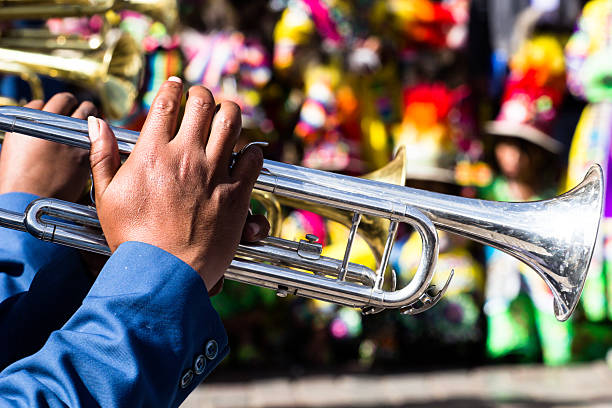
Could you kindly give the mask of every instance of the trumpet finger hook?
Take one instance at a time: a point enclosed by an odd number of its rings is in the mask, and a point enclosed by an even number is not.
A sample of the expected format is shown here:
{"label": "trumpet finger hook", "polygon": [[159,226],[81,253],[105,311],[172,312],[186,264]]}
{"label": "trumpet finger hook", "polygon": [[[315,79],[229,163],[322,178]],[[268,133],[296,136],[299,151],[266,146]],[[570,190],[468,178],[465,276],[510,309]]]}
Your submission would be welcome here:
{"label": "trumpet finger hook", "polygon": [[434,306],[439,302],[446,292],[454,275],[454,270],[451,271],[447,280],[442,288],[434,293],[435,289],[435,285],[430,286],[419,298],[416,302],[401,309],[400,312],[406,315],[415,315],[423,312],[430,309]]}

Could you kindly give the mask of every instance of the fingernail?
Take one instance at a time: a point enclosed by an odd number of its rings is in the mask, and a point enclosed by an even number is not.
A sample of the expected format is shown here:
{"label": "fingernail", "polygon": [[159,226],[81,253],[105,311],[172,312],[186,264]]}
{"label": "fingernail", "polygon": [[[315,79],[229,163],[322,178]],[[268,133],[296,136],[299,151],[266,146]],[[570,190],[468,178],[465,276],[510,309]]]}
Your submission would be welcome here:
{"label": "fingernail", "polygon": [[99,137],[100,133],[100,126],[98,120],[98,119],[93,116],[88,116],[88,131],[91,142],[93,142]]}
{"label": "fingernail", "polygon": [[182,81],[179,77],[173,76],[172,76],[168,78],[168,81],[170,81],[178,83],[182,83]]}
{"label": "fingernail", "polygon": [[252,238],[257,237],[260,232],[261,229],[259,224],[257,223],[250,223],[249,222],[248,227]]}

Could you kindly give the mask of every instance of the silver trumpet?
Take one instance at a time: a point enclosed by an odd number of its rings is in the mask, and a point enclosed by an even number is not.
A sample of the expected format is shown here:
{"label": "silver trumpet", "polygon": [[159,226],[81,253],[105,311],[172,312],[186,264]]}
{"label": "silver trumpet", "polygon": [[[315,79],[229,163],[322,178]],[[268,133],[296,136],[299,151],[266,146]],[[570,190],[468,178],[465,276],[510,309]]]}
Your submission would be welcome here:
{"label": "silver trumpet", "polygon": [[[271,237],[256,245],[240,245],[234,258],[225,275],[229,279],[273,289],[279,296],[298,295],[363,309],[364,313],[373,313],[388,308],[399,308],[402,313],[415,314],[430,308],[440,300],[452,277],[452,270],[445,285],[438,290],[431,285],[438,254],[437,227],[499,249],[524,262],[536,271],[546,283],[554,296],[554,312],[558,320],[566,321],[575,309],[584,285],[594,248],[601,216],[603,197],[603,175],[600,165],[592,165],[581,183],[570,191],[550,200],[523,203],[495,202],[452,196],[326,172],[266,160],[254,188],[280,196],[332,207],[354,214],[344,258],[339,260],[321,256],[321,247],[313,236],[297,242]],[[0,209],[0,226],[26,231],[40,239],[103,254],[110,254],[94,208],[54,199],[43,198],[33,201],[23,214]],[[86,149],[90,148],[86,121],[25,108],[7,106],[0,108],[0,131],[21,133]],[[349,262],[351,246],[363,215],[387,218],[390,224],[383,255],[376,270]],[[395,290],[395,274],[387,267],[399,223],[408,223],[419,233],[422,240],[422,252],[418,269],[413,279],[405,287]],[[139,133],[113,127],[121,154],[127,155],[132,151]]]}

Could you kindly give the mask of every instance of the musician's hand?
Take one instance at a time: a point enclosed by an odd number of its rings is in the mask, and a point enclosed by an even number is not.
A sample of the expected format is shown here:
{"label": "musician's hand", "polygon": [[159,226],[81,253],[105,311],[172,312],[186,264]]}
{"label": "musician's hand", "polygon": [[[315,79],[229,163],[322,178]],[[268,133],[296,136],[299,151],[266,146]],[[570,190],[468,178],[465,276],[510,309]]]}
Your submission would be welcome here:
{"label": "musician's hand", "polygon": [[[33,194],[43,197],[53,197],[75,202],[84,190],[89,175],[87,151],[69,146],[19,134],[7,134],[3,143],[0,155],[0,194],[11,192],[24,192]],[[83,119],[97,112],[95,106],[90,102],[84,102],[79,105],[76,98],[67,92],[54,95],[46,104],[39,100],[35,100],[27,104],[26,107],[42,110]]]}
{"label": "musician's hand", "polygon": [[190,265],[199,273],[210,293],[216,287],[229,264],[241,239],[255,240],[266,235],[268,226],[257,219],[255,227],[245,227],[250,194],[262,165],[262,152],[255,146],[247,149],[230,171],[231,154],[241,129],[240,109],[232,102],[223,102],[216,113],[214,98],[207,89],[197,86],[190,89],[182,122],[176,134],[177,120],[182,94],[182,84],[178,79],[166,81],[156,96],[133,152],[121,167],[116,142],[110,129],[105,122],[94,118],[89,118],[89,132],[92,143],[90,158],[94,180],[98,215],[109,246],[113,251],[125,241],[139,241],[157,246],[175,255]]}

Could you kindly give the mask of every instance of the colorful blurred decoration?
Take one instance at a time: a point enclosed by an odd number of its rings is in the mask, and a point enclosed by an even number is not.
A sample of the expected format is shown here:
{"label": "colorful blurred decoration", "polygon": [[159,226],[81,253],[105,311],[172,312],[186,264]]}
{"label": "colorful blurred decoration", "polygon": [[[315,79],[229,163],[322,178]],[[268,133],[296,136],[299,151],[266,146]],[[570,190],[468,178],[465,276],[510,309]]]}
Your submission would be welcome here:
{"label": "colorful blurred decoration", "polygon": [[426,0],[389,0],[391,1],[379,1],[378,8],[387,7],[394,17],[393,22],[397,30],[403,34],[404,38],[409,44],[439,48],[457,49],[463,46],[467,37],[467,28],[469,0],[436,1]]}
{"label": "colorful blurred decoration", "polygon": [[575,95],[593,103],[608,101],[612,98],[611,87],[612,79],[611,75],[610,56],[612,52],[610,19],[612,14],[612,4],[606,0],[591,0],[586,4],[578,21],[577,28],[570,38],[565,49],[567,69],[567,82],[569,90]]}
{"label": "colorful blurred decoration", "polygon": [[194,84],[202,84],[211,90],[217,102],[228,100],[238,103],[243,113],[243,127],[269,129],[270,123],[266,119],[261,107],[261,88],[267,84],[271,76],[268,54],[261,44],[256,40],[247,38],[241,32],[222,32],[206,34],[200,33],[194,30],[184,30],[181,34],[181,48],[186,60],[184,76],[187,81]]}
{"label": "colorful blurred decoration", "polygon": [[294,129],[294,134],[303,141],[304,148],[303,165],[313,168],[336,171],[360,172],[362,169],[358,161],[359,154],[359,135],[357,126],[358,102],[356,96],[351,88],[342,82],[342,72],[335,66],[314,65],[305,69],[304,78],[305,97],[300,110],[299,120]]}
{"label": "colorful blurred decoration", "polygon": [[404,108],[402,122],[393,128],[394,146],[405,146],[408,166],[406,178],[416,180],[425,180],[466,185],[484,186],[490,182],[491,172],[488,166],[479,160],[482,155],[482,144],[475,136],[473,119],[465,109],[465,101],[469,95],[465,86],[452,91],[440,82],[432,84],[421,84],[404,90],[403,104]]}
{"label": "colorful blurred decoration", "polygon": [[612,35],[610,24],[612,16],[612,3],[608,1],[594,0],[587,3],[578,22],[576,30],[569,40],[565,50],[568,67],[568,84],[570,91],[587,102],[575,131],[570,150],[565,189],[582,175],[590,163],[599,163],[604,171],[606,198],[602,223],[600,227],[598,248],[595,253],[581,299],[585,317],[588,322],[582,324],[577,330],[578,341],[576,347],[580,356],[586,358],[601,358],[612,348],[611,331],[608,324],[612,317],[612,195],[610,179],[612,172],[610,161],[612,153],[611,139],[612,129],[612,67],[609,62],[612,55]]}
{"label": "colorful blurred decoration", "polygon": [[486,124],[485,128],[487,132],[491,134],[524,139],[554,153],[560,153],[562,148],[561,143],[551,137],[552,127],[565,92],[565,69],[562,44],[558,38],[550,35],[542,34],[526,41],[511,60],[510,65],[511,70],[506,85],[500,112],[496,120]]}
{"label": "colorful blurred decoration", "polygon": [[[451,345],[459,350],[461,344],[477,344],[482,341],[483,335],[480,322],[480,311],[482,307],[482,299],[484,287],[484,274],[482,268],[467,248],[469,242],[463,238],[440,231],[440,252],[432,284],[441,287],[445,284],[449,273],[453,270],[454,276],[446,293],[443,300],[439,304],[422,315],[414,316],[400,316],[400,322],[403,327],[409,328],[414,341],[425,341],[422,337],[426,337],[426,341],[435,341],[447,346]],[[394,247],[394,265],[399,272],[400,286],[410,281],[418,267],[421,251],[421,241],[417,233],[412,233],[408,240]]]}

